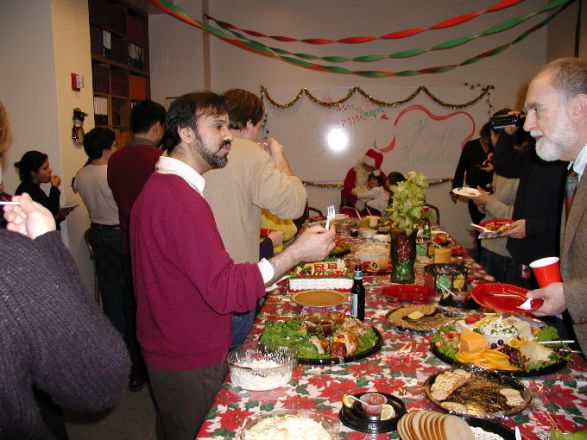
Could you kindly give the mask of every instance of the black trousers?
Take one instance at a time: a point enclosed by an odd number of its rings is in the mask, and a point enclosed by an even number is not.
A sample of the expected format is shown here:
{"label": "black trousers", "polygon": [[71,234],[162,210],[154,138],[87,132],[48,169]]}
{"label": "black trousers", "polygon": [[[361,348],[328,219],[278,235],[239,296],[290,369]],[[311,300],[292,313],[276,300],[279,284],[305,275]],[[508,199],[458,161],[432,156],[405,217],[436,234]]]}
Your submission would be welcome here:
{"label": "black trousers", "polygon": [[131,378],[135,378],[141,380],[147,380],[147,369],[142,356],[139,345],[136,338],[136,303],[132,281],[132,271],[130,255],[121,254],[121,261],[126,282],[128,286],[124,310],[125,318],[125,342],[127,346],[131,360]]}
{"label": "black trousers", "polygon": [[148,367],[150,382],[156,405],[157,415],[157,440],[193,440],[211,407],[215,397],[221,386],[228,371],[227,363],[218,364],[208,367],[174,371]]}

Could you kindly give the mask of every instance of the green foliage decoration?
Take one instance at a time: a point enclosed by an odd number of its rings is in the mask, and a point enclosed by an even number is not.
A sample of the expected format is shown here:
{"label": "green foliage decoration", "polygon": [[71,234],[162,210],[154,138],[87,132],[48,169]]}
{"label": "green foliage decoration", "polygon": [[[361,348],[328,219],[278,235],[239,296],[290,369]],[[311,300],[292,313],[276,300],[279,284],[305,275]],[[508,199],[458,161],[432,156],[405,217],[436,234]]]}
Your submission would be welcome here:
{"label": "green foliage decoration", "polygon": [[385,209],[383,213],[384,218],[391,221],[394,227],[404,232],[408,235],[412,234],[418,227],[417,223],[425,217],[424,209],[426,190],[428,186],[427,177],[423,174],[411,171],[406,174],[406,180],[390,186],[389,188],[392,193],[393,204]]}

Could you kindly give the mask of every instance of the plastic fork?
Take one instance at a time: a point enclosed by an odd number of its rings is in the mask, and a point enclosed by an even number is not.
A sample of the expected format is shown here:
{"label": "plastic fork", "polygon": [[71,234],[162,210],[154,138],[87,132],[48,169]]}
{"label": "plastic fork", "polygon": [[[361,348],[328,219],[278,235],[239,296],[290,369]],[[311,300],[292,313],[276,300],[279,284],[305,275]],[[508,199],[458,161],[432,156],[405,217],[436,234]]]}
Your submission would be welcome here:
{"label": "plastic fork", "polygon": [[470,225],[477,229],[481,230],[483,232],[488,233],[492,233],[495,231],[492,231],[492,230],[480,225],[472,223],[470,223]]}
{"label": "plastic fork", "polygon": [[328,231],[330,224],[330,222],[334,219],[336,214],[334,205],[331,205],[327,207],[327,218],[325,227]]}

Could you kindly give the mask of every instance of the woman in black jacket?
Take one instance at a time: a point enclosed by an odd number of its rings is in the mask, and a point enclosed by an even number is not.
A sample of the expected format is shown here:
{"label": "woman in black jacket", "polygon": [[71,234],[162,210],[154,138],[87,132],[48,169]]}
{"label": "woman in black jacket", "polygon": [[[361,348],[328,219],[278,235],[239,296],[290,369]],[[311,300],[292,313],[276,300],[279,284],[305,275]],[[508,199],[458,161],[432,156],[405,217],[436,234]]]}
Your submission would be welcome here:
{"label": "woman in black jacket", "polygon": [[[21,183],[18,187],[15,194],[19,195],[26,192],[30,195],[33,200],[48,209],[53,215],[58,223],[65,218],[59,214],[60,196],[60,192],[59,187],[61,183],[61,177],[52,174],[52,170],[47,155],[38,151],[32,150],[25,153],[19,162],[15,162],[15,166],[18,170]],[[43,190],[40,185],[44,183],[50,183],[51,187],[48,196]]]}

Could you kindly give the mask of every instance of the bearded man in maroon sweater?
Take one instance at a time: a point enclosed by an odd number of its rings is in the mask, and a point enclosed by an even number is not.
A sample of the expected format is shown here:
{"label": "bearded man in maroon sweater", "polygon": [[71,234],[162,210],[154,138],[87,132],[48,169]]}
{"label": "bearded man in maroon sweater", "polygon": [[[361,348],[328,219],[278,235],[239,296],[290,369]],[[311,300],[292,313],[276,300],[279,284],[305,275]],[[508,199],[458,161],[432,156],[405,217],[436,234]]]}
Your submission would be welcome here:
{"label": "bearded man in maroon sweater", "polygon": [[246,312],[256,306],[257,299],[264,294],[264,286],[270,285],[299,262],[323,260],[333,247],[334,231],[317,226],[308,229],[287,249],[270,260],[263,259],[258,263],[235,264],[225,250],[211,210],[203,195],[205,181],[202,175],[210,169],[224,167],[227,163],[232,140],[224,97],[210,92],[186,94],[173,102],[166,117],[167,138],[165,145],[169,155],[160,157],[155,172],[148,179],[131,212],[130,237],[134,283],[137,302],[137,336],[147,366],[158,413],[158,431],[165,440],[194,438],[212,403],[227,373],[225,358],[231,343],[231,312]]}

